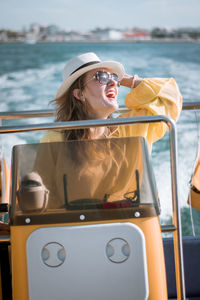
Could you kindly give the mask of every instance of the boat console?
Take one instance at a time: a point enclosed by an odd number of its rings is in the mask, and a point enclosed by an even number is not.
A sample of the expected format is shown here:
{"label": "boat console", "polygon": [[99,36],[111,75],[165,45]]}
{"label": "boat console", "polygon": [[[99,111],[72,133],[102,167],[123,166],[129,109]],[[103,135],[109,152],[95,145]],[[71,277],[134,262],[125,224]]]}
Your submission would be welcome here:
{"label": "boat console", "polygon": [[20,145],[14,147],[12,163],[12,199],[10,216],[11,228],[12,271],[13,283],[13,300],[64,299],[80,299],[95,300],[106,299],[113,300],[119,299],[162,300],[167,299],[166,277],[161,232],[159,220],[160,209],[158,195],[147,146],[144,138],[139,137],[123,138],[82,141]]}

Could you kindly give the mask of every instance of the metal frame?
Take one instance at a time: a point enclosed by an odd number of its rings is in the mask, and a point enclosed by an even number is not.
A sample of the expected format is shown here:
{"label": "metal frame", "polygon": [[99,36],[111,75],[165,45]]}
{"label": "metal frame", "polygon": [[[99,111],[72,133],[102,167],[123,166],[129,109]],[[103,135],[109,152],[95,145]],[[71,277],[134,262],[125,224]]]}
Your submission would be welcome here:
{"label": "metal frame", "polygon": [[87,128],[92,127],[111,126],[128,125],[142,123],[148,123],[165,122],[169,128],[170,150],[171,181],[172,191],[173,219],[173,224],[169,225],[164,228],[164,231],[173,231],[174,243],[175,268],[176,272],[177,292],[177,299],[185,300],[185,292],[184,271],[183,260],[182,237],[181,222],[179,201],[178,190],[178,182],[177,153],[177,137],[175,123],[169,118],[165,116],[157,115],[157,116],[120,118],[113,119],[99,120],[91,120],[63,122],[58,122],[39,124],[30,125],[12,126],[4,126],[0,127],[0,134],[14,133],[18,132],[41,131],[45,130],[66,129],[70,130],[75,129]]}
{"label": "metal frame", "polygon": [[[49,110],[45,110],[19,111],[1,112],[0,113],[0,120],[7,120],[18,119],[27,118],[46,117],[50,117],[54,116],[55,113],[53,109],[47,109]],[[200,109],[200,102],[187,102],[183,103],[183,110],[193,110]],[[117,112],[118,113],[125,113],[131,110],[125,107],[120,107]]]}

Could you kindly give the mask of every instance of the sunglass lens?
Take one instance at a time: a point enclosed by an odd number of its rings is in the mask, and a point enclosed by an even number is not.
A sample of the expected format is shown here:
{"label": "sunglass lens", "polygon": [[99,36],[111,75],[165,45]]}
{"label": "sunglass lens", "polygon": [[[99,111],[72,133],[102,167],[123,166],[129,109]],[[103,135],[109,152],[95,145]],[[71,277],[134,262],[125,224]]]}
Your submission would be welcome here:
{"label": "sunglass lens", "polygon": [[116,82],[118,87],[120,86],[120,81],[118,75],[114,73],[111,74],[112,79]]}
{"label": "sunglass lens", "polygon": [[109,80],[109,74],[107,72],[103,71],[99,71],[96,73],[96,77],[100,83],[101,84],[107,84]]}

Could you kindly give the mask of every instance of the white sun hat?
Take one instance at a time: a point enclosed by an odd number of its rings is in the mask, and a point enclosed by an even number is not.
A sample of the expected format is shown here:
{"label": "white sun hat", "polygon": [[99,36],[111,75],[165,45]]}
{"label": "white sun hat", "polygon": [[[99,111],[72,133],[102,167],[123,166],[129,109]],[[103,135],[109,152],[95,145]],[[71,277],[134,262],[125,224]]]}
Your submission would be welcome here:
{"label": "white sun hat", "polygon": [[63,82],[58,90],[56,97],[57,98],[59,98],[63,96],[74,82],[77,79],[82,75],[87,72],[93,69],[102,68],[107,68],[112,71],[112,72],[117,74],[120,80],[123,78],[125,71],[123,66],[121,63],[114,61],[101,61],[99,57],[94,53],[90,52],[75,57],[66,63],[63,73]]}

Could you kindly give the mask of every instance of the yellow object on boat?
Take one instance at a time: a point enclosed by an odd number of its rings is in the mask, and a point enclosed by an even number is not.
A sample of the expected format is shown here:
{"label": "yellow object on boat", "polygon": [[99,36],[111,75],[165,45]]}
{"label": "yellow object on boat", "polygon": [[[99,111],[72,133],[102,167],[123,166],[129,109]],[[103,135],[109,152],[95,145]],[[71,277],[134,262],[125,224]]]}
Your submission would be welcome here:
{"label": "yellow object on boat", "polygon": [[[0,181],[0,203],[4,202],[5,203],[9,203],[9,199],[10,185],[10,178],[9,169],[6,162],[4,158],[1,159],[0,168],[0,174],[1,172]],[[4,196],[4,200],[3,198]]]}

